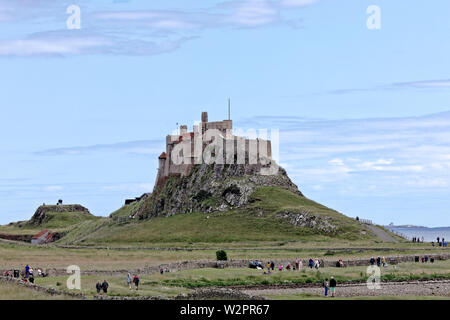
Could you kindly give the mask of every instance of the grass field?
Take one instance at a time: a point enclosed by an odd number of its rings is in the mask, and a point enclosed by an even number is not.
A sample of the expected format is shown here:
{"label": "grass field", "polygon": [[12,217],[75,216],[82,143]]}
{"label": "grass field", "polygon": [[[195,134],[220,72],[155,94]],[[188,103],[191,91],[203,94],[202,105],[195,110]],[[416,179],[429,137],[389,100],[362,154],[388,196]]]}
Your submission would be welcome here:
{"label": "grass field", "polygon": [[[89,296],[96,295],[95,286],[96,282],[106,280],[110,286],[107,294],[114,296],[135,296],[139,295],[173,297],[181,293],[189,293],[195,288],[205,287],[283,284],[303,284],[320,283],[326,278],[334,276],[339,283],[345,281],[359,281],[364,282],[367,278],[365,265],[360,267],[336,268],[323,268],[319,270],[306,268],[301,271],[275,271],[270,274],[263,274],[262,270],[243,268],[213,269],[209,268],[188,270],[150,275],[140,275],[141,283],[138,291],[128,288],[125,279],[126,273],[120,276],[82,276],[81,283],[82,288],[81,292]],[[438,261],[433,264],[411,263],[398,264],[395,269],[391,267],[386,269],[382,268],[382,280],[398,281],[403,280],[427,280],[435,278],[444,279],[450,279],[450,261]],[[37,278],[35,284],[67,291],[66,286],[67,277],[61,276],[57,277]],[[321,298],[319,296],[304,294],[287,294],[279,293],[270,296],[271,299],[312,299]],[[373,299],[375,297],[356,297],[360,299],[369,298]],[[387,296],[383,299],[399,298]]]}
{"label": "grass field", "polygon": [[36,291],[32,289],[12,284],[7,283],[0,281],[0,300],[70,300],[71,298],[64,295],[51,295]]}

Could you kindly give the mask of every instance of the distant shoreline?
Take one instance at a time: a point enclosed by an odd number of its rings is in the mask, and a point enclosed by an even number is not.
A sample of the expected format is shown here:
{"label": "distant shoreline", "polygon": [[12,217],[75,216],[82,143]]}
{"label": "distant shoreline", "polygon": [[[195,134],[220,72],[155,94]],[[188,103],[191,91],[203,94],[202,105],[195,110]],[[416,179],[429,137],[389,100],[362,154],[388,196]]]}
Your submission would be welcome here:
{"label": "distant shoreline", "polygon": [[384,227],[389,228],[410,228],[412,229],[417,228],[430,229],[428,230],[439,229],[446,229],[450,228],[450,227],[446,226],[438,227],[428,227],[424,226],[408,225],[387,225]]}

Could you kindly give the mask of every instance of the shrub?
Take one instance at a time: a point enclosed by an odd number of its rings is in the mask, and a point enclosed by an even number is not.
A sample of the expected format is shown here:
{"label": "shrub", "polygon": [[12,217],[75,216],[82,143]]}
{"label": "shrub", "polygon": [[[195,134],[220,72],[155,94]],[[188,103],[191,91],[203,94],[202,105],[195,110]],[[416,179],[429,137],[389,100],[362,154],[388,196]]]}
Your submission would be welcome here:
{"label": "shrub", "polygon": [[217,261],[224,261],[228,260],[227,255],[227,254],[224,250],[220,250],[216,252],[216,255]]}

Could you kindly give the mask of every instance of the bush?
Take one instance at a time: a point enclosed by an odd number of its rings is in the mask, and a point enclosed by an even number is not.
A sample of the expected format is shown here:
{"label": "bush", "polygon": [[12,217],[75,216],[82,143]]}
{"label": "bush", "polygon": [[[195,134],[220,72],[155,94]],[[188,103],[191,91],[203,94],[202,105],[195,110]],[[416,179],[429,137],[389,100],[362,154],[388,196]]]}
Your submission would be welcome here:
{"label": "bush", "polygon": [[224,261],[228,260],[227,255],[227,254],[224,250],[220,250],[216,252],[216,257],[217,261]]}

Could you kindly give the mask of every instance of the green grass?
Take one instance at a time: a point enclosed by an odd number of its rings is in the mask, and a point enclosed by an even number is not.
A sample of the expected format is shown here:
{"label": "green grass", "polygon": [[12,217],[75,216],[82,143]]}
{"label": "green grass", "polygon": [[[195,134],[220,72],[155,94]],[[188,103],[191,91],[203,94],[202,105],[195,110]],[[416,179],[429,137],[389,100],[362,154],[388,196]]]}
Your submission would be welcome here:
{"label": "green grass", "polygon": [[96,285],[97,281],[103,282],[104,279],[109,283],[108,294],[110,296],[154,296],[173,297],[181,293],[188,293],[193,291],[187,288],[157,284],[155,285],[146,281],[141,280],[139,287],[139,290],[135,290],[134,284],[130,290],[126,283],[126,273],[123,277],[115,276],[109,276],[105,277],[99,276],[81,276],[81,290],[67,289],[67,276],[39,278],[36,278],[35,283],[39,285],[68,292],[77,292],[85,294],[87,297],[91,297],[97,294],[96,289]]}
{"label": "green grass", "polygon": [[[110,285],[109,295],[122,296],[136,295],[172,297],[180,293],[188,293],[193,289],[205,287],[216,287],[281,284],[303,284],[322,283],[323,279],[329,278],[333,275],[339,283],[346,281],[366,282],[367,278],[365,265],[360,267],[338,268],[329,267],[318,270],[308,268],[301,271],[277,271],[264,275],[262,270],[258,270],[247,268],[239,268],[217,269],[210,268],[186,270],[177,272],[171,272],[162,274],[140,275],[141,283],[139,291],[129,290],[125,282],[125,273],[121,276],[82,276],[81,284],[82,288],[81,292],[89,296],[95,295],[95,283],[106,279]],[[433,264],[411,263],[398,264],[396,268],[382,269],[382,280],[396,281],[413,280],[450,279],[450,261],[438,261]],[[68,276],[37,278],[36,283],[44,286],[66,290],[65,285]],[[276,294],[267,296],[272,299],[314,299],[322,297],[309,293],[290,293],[281,291]],[[390,299],[395,297],[356,297],[356,299]]]}
{"label": "green grass", "polygon": [[52,229],[60,229],[70,227],[85,221],[94,221],[99,219],[97,216],[89,215],[83,212],[46,212],[46,216],[43,222],[39,227],[41,229],[45,228]]}
{"label": "green grass", "polygon": [[34,289],[25,287],[10,283],[6,283],[0,280],[0,300],[68,300],[73,299],[64,295],[52,295],[41,292],[35,291]]}
{"label": "green grass", "polygon": [[[331,242],[335,239],[354,240],[373,239],[372,235],[365,228],[355,221],[337,212],[308,199],[304,198],[278,187],[265,187],[257,190],[251,197],[252,203],[246,208],[223,212],[216,212],[207,214],[199,213],[180,214],[168,217],[159,217],[142,221],[129,221],[125,223],[120,223],[109,220],[91,221],[75,227],[65,238],[61,239],[59,243],[96,244],[116,245],[128,243],[136,244],[167,243],[225,243],[257,241],[267,242],[284,241],[326,241]],[[306,210],[312,214],[327,217],[339,228],[335,234],[330,234],[306,227],[297,227],[282,219],[276,218],[276,214],[284,210],[295,212],[302,212]],[[114,217],[127,216],[138,208],[139,204],[136,203],[123,207],[111,215]]]}
{"label": "green grass", "polygon": [[[217,286],[265,285],[272,284],[297,284],[320,283],[326,278],[333,276],[339,282],[348,281],[365,282],[368,276],[366,274],[367,266],[354,266],[356,267],[338,268],[332,267],[322,268],[318,271],[314,269],[305,268],[301,271],[274,271],[270,274],[263,274],[263,270],[258,270],[247,268],[214,269],[210,268],[186,270],[178,272],[151,276],[153,283],[181,287],[193,288]],[[395,269],[392,266],[386,269],[382,268],[381,281],[408,281],[419,280],[450,279],[450,261],[438,261],[433,264],[411,263],[404,263],[397,265]]]}

